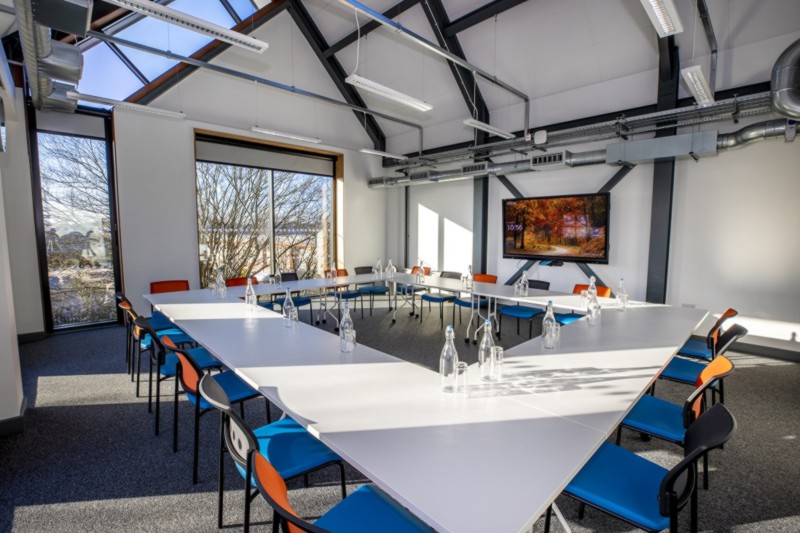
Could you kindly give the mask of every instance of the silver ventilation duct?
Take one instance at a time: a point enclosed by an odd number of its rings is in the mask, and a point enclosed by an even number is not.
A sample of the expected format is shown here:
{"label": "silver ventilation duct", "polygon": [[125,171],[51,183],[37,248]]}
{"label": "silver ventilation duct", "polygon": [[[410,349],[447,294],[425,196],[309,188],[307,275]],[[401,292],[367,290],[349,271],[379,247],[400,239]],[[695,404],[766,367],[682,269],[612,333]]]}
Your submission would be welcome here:
{"label": "silver ventilation duct", "polygon": [[771,103],[776,112],[788,118],[800,119],[800,38],[787,48],[778,58],[773,68],[771,80]]}
{"label": "silver ventilation duct", "polygon": [[795,124],[794,120],[776,119],[747,126],[733,133],[719,135],[717,139],[717,150],[721,151],[745,145],[753,141],[780,137],[784,137],[788,142],[794,139]]}

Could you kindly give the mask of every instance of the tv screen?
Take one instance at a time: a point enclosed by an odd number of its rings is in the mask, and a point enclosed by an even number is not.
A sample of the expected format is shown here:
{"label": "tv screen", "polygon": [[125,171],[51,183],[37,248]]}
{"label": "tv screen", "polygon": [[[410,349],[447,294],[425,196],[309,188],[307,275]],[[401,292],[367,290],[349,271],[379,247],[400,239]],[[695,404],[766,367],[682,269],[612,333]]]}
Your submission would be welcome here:
{"label": "tv screen", "polygon": [[503,200],[503,258],[600,263],[608,263],[609,192],[596,194],[510,199]]}

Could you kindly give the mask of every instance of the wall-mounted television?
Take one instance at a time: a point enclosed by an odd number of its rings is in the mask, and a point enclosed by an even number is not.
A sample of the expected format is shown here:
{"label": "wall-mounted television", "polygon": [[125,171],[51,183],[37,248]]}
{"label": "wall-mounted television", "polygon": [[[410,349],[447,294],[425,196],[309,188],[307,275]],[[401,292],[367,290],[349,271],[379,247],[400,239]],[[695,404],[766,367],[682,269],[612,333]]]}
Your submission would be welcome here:
{"label": "wall-mounted television", "polygon": [[609,238],[608,231],[610,193],[526,198],[503,200],[503,257],[520,259],[596,263],[608,263]]}

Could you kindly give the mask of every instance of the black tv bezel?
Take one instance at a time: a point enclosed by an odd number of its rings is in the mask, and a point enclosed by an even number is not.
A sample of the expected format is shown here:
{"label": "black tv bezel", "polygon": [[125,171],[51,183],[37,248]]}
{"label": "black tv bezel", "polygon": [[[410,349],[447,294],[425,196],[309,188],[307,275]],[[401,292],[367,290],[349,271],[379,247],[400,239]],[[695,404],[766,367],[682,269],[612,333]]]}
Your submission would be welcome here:
{"label": "black tv bezel", "polygon": [[[602,192],[598,193],[572,194],[545,196],[540,196],[517,198],[506,198],[502,200],[501,223],[501,240],[504,259],[521,259],[537,261],[554,261],[578,263],[593,264],[609,264],[610,246],[610,227],[611,215],[610,192]],[[606,197],[606,214],[607,222],[604,255],[603,259],[597,258],[550,255],[508,254],[505,245],[505,223],[506,204],[509,202],[518,202],[528,200],[542,200],[564,198],[596,197],[601,196]]]}

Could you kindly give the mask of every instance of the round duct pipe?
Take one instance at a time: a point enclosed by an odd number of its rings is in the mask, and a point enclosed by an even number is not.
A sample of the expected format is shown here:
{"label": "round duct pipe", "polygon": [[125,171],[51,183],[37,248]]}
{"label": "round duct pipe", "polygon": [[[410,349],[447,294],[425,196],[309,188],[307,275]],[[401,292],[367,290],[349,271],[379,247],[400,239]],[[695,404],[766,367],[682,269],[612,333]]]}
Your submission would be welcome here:
{"label": "round duct pipe", "polygon": [[720,151],[741,146],[749,143],[758,140],[780,137],[784,136],[786,132],[787,122],[785,119],[776,119],[747,126],[735,132],[724,134],[720,134],[717,139],[717,150]]}
{"label": "round duct pipe", "polygon": [[800,39],[798,39],[781,54],[774,65],[771,78],[771,102],[774,109],[782,115],[789,118],[800,119]]}

